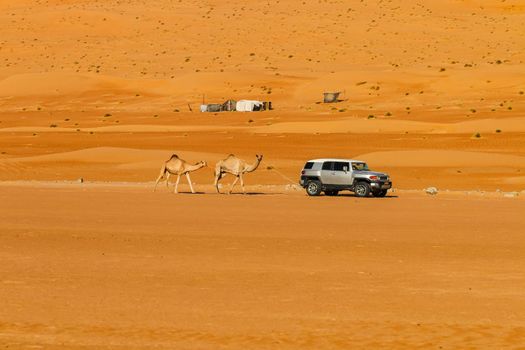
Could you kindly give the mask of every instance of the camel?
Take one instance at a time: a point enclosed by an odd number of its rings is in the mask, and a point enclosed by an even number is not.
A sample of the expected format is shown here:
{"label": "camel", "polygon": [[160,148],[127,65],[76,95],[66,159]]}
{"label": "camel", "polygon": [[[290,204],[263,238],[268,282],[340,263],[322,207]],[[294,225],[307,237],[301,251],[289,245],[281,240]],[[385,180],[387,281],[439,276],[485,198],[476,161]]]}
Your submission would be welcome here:
{"label": "camel", "polygon": [[263,157],[262,155],[256,155],[256,161],[251,165],[247,164],[244,160],[237,158],[235,155],[231,154],[225,159],[220,161],[216,164],[215,171],[215,180],[214,184],[218,193],[220,193],[218,185],[219,180],[228,173],[236,177],[228,193],[231,194],[233,188],[239,179],[240,179],[241,184],[244,195],[246,193],[245,190],[243,178],[243,174],[255,171],[259,165]]}
{"label": "camel", "polygon": [[153,191],[155,191],[160,180],[164,177],[166,178],[166,186],[169,190],[168,182],[170,175],[177,175],[177,178],[174,190],[174,193],[178,193],[178,186],[180,179],[181,175],[186,175],[192,193],[195,193],[192,184],[189,173],[197,170],[208,165],[204,160],[199,162],[194,165],[190,164],[185,161],[181,159],[174,153],[167,161],[165,161],[161,168],[160,174],[156,181],[155,186]]}

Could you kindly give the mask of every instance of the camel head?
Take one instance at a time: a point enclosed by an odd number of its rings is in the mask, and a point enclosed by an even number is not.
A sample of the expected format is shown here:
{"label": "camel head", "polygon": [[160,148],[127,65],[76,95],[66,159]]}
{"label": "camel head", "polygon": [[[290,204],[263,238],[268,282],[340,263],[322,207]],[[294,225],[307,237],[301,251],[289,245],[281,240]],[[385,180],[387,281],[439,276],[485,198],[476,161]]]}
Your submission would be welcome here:
{"label": "camel head", "polygon": [[256,157],[259,162],[262,161],[263,157],[263,155],[257,155],[256,153]]}
{"label": "camel head", "polygon": [[201,161],[196,164],[203,166],[201,167],[207,167],[207,162],[205,161]]}

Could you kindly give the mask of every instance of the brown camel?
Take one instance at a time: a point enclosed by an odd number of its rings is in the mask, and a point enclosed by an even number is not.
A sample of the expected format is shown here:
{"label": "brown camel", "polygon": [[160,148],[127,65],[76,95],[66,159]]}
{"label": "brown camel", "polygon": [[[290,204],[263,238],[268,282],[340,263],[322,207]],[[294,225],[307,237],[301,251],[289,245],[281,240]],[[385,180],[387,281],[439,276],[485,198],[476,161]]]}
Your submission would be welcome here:
{"label": "brown camel", "polygon": [[177,175],[177,178],[174,190],[174,193],[178,193],[178,186],[180,179],[181,175],[186,175],[192,193],[195,193],[192,184],[189,173],[193,171],[197,170],[208,165],[204,160],[199,162],[194,165],[190,164],[185,161],[181,159],[175,154],[173,154],[170,159],[164,162],[161,169],[160,174],[156,181],[154,191],[155,191],[160,180],[164,177],[166,178],[166,186],[169,190],[168,182],[170,175]]}
{"label": "brown camel", "polygon": [[239,178],[241,183],[242,189],[244,194],[246,193],[245,190],[243,178],[243,174],[255,171],[259,165],[263,157],[262,155],[256,155],[256,161],[251,165],[247,164],[244,160],[238,158],[231,153],[226,159],[220,161],[216,164],[215,171],[215,182],[214,182],[217,192],[220,193],[218,185],[219,180],[228,173],[236,177],[229,191],[229,195],[232,191]]}

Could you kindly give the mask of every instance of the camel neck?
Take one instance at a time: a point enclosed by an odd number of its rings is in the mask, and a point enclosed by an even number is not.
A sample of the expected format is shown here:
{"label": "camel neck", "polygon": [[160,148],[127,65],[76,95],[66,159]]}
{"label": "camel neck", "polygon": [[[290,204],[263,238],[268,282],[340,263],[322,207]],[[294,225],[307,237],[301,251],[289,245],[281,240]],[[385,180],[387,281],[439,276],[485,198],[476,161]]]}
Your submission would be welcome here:
{"label": "camel neck", "polygon": [[261,161],[262,160],[256,159],[255,163],[247,167],[246,171],[249,172],[255,171],[258,167]]}
{"label": "camel neck", "polygon": [[193,171],[201,168],[205,165],[201,163],[196,163],[198,164],[190,165],[188,166],[188,170]]}

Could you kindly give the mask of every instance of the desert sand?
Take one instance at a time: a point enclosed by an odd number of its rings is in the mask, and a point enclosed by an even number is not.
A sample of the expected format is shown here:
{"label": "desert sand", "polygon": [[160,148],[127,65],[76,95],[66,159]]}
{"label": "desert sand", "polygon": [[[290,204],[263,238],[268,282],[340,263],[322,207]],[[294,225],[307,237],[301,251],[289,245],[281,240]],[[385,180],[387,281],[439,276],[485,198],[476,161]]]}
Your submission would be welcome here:
{"label": "desert sand", "polygon": [[419,193],[365,200],[349,196],[306,199],[302,193],[270,193],[251,191],[253,195],[180,194],[152,193],[150,186],[109,187],[75,184],[58,186],[14,186],[0,188],[1,232],[0,342],[10,348],[78,348],[254,349],[443,348],[517,348],[525,342],[525,304],[522,292],[525,286],[522,269],[524,262],[523,218],[515,213],[525,212],[525,200],[474,198],[450,195],[427,197]]}
{"label": "desert sand", "polygon": [[[0,0],[0,313],[0,344],[13,348],[175,348],[179,349],[258,348],[517,348],[525,343],[521,291],[525,282],[522,276],[525,178],[525,6],[519,0],[367,1],[168,1]],[[367,161],[372,169],[390,173],[396,191],[383,200],[358,200],[349,194],[335,198],[309,198],[293,187],[305,160],[322,157],[358,158]],[[251,195],[218,196],[213,193],[213,164],[231,152],[251,163],[257,154],[265,154],[260,168],[244,177]],[[161,166],[174,152],[192,164],[205,160],[210,166],[191,174],[198,195],[173,195],[163,186],[151,193]],[[198,113],[200,103],[221,103],[230,98],[271,100],[275,110],[255,113]],[[323,92],[342,91],[340,103],[322,104]],[[423,188],[438,187],[438,196],[425,196]],[[182,178],[181,190],[189,191]]]}

